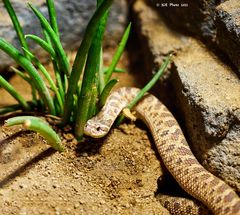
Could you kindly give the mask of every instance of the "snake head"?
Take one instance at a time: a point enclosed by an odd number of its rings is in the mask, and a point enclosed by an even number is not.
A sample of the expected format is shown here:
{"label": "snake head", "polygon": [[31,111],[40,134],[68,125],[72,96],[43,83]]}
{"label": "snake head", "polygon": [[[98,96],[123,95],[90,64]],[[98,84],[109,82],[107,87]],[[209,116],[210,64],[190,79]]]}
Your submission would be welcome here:
{"label": "snake head", "polygon": [[89,120],[88,120],[84,128],[84,134],[88,136],[90,136],[94,138],[99,138],[103,137],[108,133],[109,129],[109,127],[105,125],[100,121],[96,121],[96,120],[91,119]]}

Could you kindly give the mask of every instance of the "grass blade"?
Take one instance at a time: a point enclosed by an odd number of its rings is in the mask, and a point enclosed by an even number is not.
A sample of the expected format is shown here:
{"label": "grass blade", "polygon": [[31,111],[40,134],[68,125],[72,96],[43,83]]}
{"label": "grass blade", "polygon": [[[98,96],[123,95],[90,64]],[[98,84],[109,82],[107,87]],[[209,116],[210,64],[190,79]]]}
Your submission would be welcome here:
{"label": "grass blade", "polygon": [[[124,73],[127,71],[125,69],[119,68],[115,68],[113,71],[113,73]],[[105,67],[104,70],[104,74],[106,74],[109,69],[109,67]]]}
{"label": "grass blade", "polygon": [[124,33],[118,47],[116,52],[115,53],[113,57],[113,59],[110,66],[109,66],[108,70],[105,75],[105,82],[107,83],[110,79],[112,74],[115,69],[118,62],[123,52],[125,47],[128,40],[128,39],[130,32],[131,28],[131,24],[130,22]]}
{"label": "grass blade", "polygon": [[98,94],[97,88],[95,85],[92,89],[92,95],[88,111],[88,117],[87,117],[88,119],[92,117],[94,114],[95,116],[95,113],[97,109],[96,100],[97,102]]}
{"label": "grass blade", "polygon": [[20,116],[18,117],[14,117],[9,119],[5,121],[7,127],[8,126],[19,125],[19,124],[23,125],[26,129],[31,130],[37,132],[44,137],[51,146],[56,150],[60,152],[64,151],[64,147],[62,146],[60,137],[58,135],[50,126],[47,122],[40,118],[31,116]]}
{"label": "grass blade", "polygon": [[[97,69],[98,73],[98,77],[96,81],[97,85],[98,93],[100,95],[105,85],[104,75],[103,64],[103,53],[102,46],[100,51],[99,58],[99,63]],[[98,27],[98,31],[102,31],[102,35],[105,30],[107,21],[109,15],[109,11],[107,11],[104,16],[101,20]],[[97,9],[103,2],[103,0],[97,0]]]}
{"label": "grass blade", "polygon": [[51,25],[52,28],[58,37],[59,37],[59,33],[57,21],[57,16],[54,3],[54,0],[47,0],[47,4],[49,16]]}
{"label": "grass blade", "polygon": [[167,67],[171,60],[171,55],[169,55],[164,61],[164,62],[157,73],[154,76],[148,83],[139,93],[131,102],[128,106],[129,110],[130,109],[143,97],[143,95],[151,89],[159,79],[163,73],[167,68]]}
{"label": "grass blade", "polygon": [[14,47],[5,40],[2,38],[0,38],[0,49],[2,50],[11,57],[28,73],[32,80],[34,85],[38,91],[39,94],[43,100],[45,104],[48,108],[50,113],[53,115],[55,115],[55,110],[53,102],[49,92],[43,80],[36,69],[30,61],[25,57]]}
{"label": "grass blade", "polygon": [[0,86],[2,86],[11,96],[12,94],[12,97],[16,99],[23,108],[24,110],[29,111],[31,109],[27,102],[25,100],[16,90],[13,86],[0,75]]}
{"label": "grass blade", "polygon": [[41,63],[32,53],[28,51],[23,48],[25,52],[26,51],[27,52],[31,59],[37,66],[40,70],[49,83],[50,87],[53,91],[55,94],[57,98],[58,103],[60,108],[60,112],[62,115],[63,111],[63,102],[60,94],[57,87],[56,86],[50,75],[46,69]]}
{"label": "grass blade", "polygon": [[[143,97],[145,93],[149,91],[159,79],[166,69],[169,64],[171,60],[171,55],[167,56],[157,73],[154,76],[142,90],[141,88],[141,90],[134,99],[130,102],[126,108],[132,109],[135,104]],[[116,123],[117,126],[119,126],[122,122],[124,120],[124,116],[122,115],[120,115],[117,120]]]}
{"label": "grass blade", "polygon": [[22,105],[18,104],[14,105],[12,105],[6,106],[2,108],[0,108],[0,115],[6,114],[7,113],[14,112],[18,110],[21,110],[22,109]]}
{"label": "grass blade", "polygon": [[[0,109],[0,115],[6,114],[7,113],[14,112],[20,110],[22,110],[22,105],[18,104],[14,104],[14,105],[5,106],[1,108]],[[31,110],[32,110],[37,107],[37,102],[40,102],[38,101],[35,102],[31,101],[26,102],[28,103],[31,108]]]}
{"label": "grass blade", "polygon": [[31,39],[32,40],[42,47],[45,51],[49,53],[51,57],[55,59],[56,58],[56,54],[55,51],[46,41],[39,37],[35,35],[29,34],[25,35],[26,40],[27,39]]}
{"label": "grass blade", "polygon": [[[5,6],[12,21],[14,28],[16,32],[21,45],[23,47],[28,50],[29,50],[28,45],[24,36],[23,30],[16,15],[14,10],[9,0],[3,0],[3,2]],[[24,53],[26,57],[28,57],[26,53]]]}
{"label": "grass blade", "polygon": [[[65,76],[64,69],[61,65],[59,61],[61,61],[61,60],[56,54],[56,59],[52,58],[52,63],[54,68],[55,76],[60,93],[62,97],[63,102],[64,100],[64,98],[66,90],[67,84],[66,86],[65,80]],[[45,39],[49,45],[53,48],[53,43],[52,45],[51,38],[50,39],[49,35],[45,29],[43,27],[43,32]],[[68,62],[69,62],[69,58],[67,57]]]}
{"label": "grass blade", "polygon": [[[29,50],[29,48],[25,37],[24,36],[23,30],[13,8],[9,0],[4,0],[3,2],[6,8],[11,19],[16,33],[18,37],[18,39],[22,47],[23,47],[27,50]],[[36,100],[36,91],[35,87],[31,84],[32,90],[32,94],[33,100]],[[26,52],[23,52],[25,56],[29,59],[29,57]]]}
{"label": "grass blade", "polygon": [[11,68],[13,71],[14,72],[27,82],[29,83],[30,86],[31,84],[32,96],[32,102],[35,103],[37,102],[37,92],[32,82],[30,77],[29,77],[25,74],[16,68],[12,67]]}
{"label": "grass blade", "polygon": [[50,25],[47,20],[39,10],[29,3],[30,4],[28,4],[34,13],[38,18],[40,22],[43,27],[47,32],[55,48],[55,50],[59,58],[59,66],[60,64],[64,73],[65,74],[69,76],[70,74],[70,69],[66,54],[62,46],[58,36],[56,34]]}
{"label": "grass blade", "polygon": [[[66,86],[63,86],[63,78],[62,78],[64,74],[64,72],[62,72],[62,76],[61,78],[61,74],[57,60],[58,60],[57,57],[56,58],[52,58],[52,62],[54,70],[56,80],[58,88],[59,88],[59,91],[62,98],[62,101],[64,101],[65,92],[64,87]],[[53,49],[52,43],[50,38],[48,34],[44,28],[43,29],[43,34],[45,38],[45,39],[49,46]],[[54,49],[55,54],[56,56],[56,53]]]}
{"label": "grass blade", "polygon": [[106,86],[104,88],[100,96],[99,101],[99,109],[103,107],[106,101],[107,97],[108,97],[110,92],[114,86],[118,83],[118,80],[117,79],[114,79],[110,80]]}
{"label": "grass blade", "polygon": [[103,79],[105,79],[104,75],[105,69],[103,63],[103,51],[101,47],[100,55],[99,64],[98,81],[97,79],[98,87],[98,94],[100,95],[102,91],[103,90],[105,85],[105,80]]}
{"label": "grass blade", "polygon": [[22,78],[24,80],[31,85],[31,79],[25,74],[16,68],[12,67],[11,66],[12,71]]}
{"label": "grass blade", "polygon": [[61,96],[63,103],[64,101],[65,97],[64,99],[65,93],[63,87],[61,78],[57,63],[53,58],[52,62],[55,74],[56,82],[57,82],[57,86],[59,90],[59,92]]}
{"label": "grass blade", "polygon": [[79,80],[80,77],[84,67],[88,52],[92,42],[92,40],[94,36],[101,18],[106,12],[112,4],[113,0],[104,0],[102,4],[98,7],[88,24],[82,41],[80,46],[77,52],[76,58],[75,58],[71,74],[69,79],[69,83],[71,83],[68,88],[65,104],[64,111],[63,123],[66,124],[69,120],[71,113],[73,105],[73,95],[76,93]]}

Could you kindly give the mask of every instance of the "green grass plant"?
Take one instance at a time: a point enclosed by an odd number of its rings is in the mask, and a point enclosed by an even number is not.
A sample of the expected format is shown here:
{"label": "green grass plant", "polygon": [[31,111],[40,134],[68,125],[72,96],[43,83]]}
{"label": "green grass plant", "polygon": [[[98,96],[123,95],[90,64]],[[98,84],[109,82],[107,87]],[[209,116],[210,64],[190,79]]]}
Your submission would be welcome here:
{"label": "green grass plant", "polygon": [[[3,2],[13,23],[13,25],[22,48],[18,50],[5,40],[0,37],[0,49],[13,58],[20,68],[11,68],[14,72],[31,86],[32,92],[32,101],[26,101],[9,82],[0,75],[0,84],[17,102],[17,104],[0,108],[0,114],[4,114],[18,110],[29,111],[38,111],[50,115],[62,118],[60,126],[71,124],[75,129],[75,135],[80,141],[83,137],[83,130],[87,120],[98,112],[104,104],[110,92],[119,80],[111,79],[113,72],[123,72],[125,71],[116,67],[127,43],[131,28],[131,22],[127,27],[117,48],[109,67],[104,67],[102,58],[103,54],[102,43],[110,8],[114,0],[97,0],[97,7],[87,26],[81,43],[72,66],[70,64],[66,53],[63,48],[60,38],[60,34],[58,29],[57,16],[54,4],[54,0],[46,0],[46,4],[48,8],[49,21],[36,7],[29,3],[28,6],[37,17],[42,28],[43,38],[30,34],[25,35],[23,30],[12,6],[10,0],[4,0]],[[52,128],[42,119],[31,116],[22,116],[20,117],[14,117],[6,121],[6,125],[10,126],[19,124],[30,130],[36,131],[46,138],[49,144],[55,149],[59,151],[63,151],[60,138]],[[49,72],[35,55],[30,50],[28,44],[28,40],[32,40],[48,53],[54,68],[54,77],[50,76]],[[155,78],[159,79],[159,75]],[[151,86],[155,83],[151,82]]]}

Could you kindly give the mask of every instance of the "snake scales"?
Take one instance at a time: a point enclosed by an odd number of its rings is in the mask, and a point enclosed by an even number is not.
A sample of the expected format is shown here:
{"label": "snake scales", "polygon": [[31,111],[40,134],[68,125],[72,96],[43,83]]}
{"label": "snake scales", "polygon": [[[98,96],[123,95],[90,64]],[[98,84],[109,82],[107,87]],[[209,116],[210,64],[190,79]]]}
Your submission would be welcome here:
{"label": "snake scales", "polygon": [[[203,168],[192,153],[180,128],[176,120],[170,112],[157,98],[150,94],[146,94],[138,104],[134,107],[134,111],[136,111],[137,117],[144,121],[152,133],[157,149],[164,163],[168,170],[183,189],[192,196],[200,201],[210,209],[214,214],[221,215],[235,215],[240,214],[240,199],[233,189],[221,180]],[[88,121],[84,129],[84,133],[89,136],[96,138],[104,137],[110,129],[118,115],[137,94],[140,90],[136,88],[124,87],[112,93],[108,98],[105,105],[97,115]]]}

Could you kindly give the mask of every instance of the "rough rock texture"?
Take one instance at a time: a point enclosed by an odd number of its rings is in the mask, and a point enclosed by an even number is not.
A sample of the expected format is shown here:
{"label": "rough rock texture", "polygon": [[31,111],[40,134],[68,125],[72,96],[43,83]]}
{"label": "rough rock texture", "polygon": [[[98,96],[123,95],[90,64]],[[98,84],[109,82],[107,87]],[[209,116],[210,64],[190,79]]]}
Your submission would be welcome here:
{"label": "rough rock texture", "polygon": [[[183,28],[183,27],[192,33],[203,36],[205,38],[215,39],[215,25],[214,23],[215,7],[219,4],[220,0],[199,0],[195,1],[189,0],[178,1],[166,0],[162,1],[158,0],[150,0],[155,5],[157,10],[169,21],[173,24],[178,26],[179,28]],[[180,17],[181,22],[178,21]]]}
{"label": "rough rock texture", "polygon": [[[58,21],[60,29],[61,37],[64,47],[68,50],[72,50],[78,48],[86,25],[88,21],[93,13],[95,9],[95,5],[96,1],[92,0],[87,1],[85,0],[80,1],[70,0],[57,0],[55,4],[58,16]],[[16,12],[18,16],[26,34],[29,33],[34,34],[41,35],[41,29],[39,23],[37,19],[32,12],[26,5],[27,2],[31,2],[39,8],[46,16],[47,10],[45,0],[41,0],[39,1],[35,0],[27,1],[15,0],[11,1]],[[125,27],[127,16],[128,9],[127,4],[125,0],[115,1],[115,2],[111,11],[106,37],[106,42],[111,44],[114,42],[118,42]],[[0,2],[0,37],[4,38],[8,41],[15,46],[19,47],[18,41],[14,30],[13,30],[11,21],[3,5],[3,2]],[[0,70],[8,66],[12,63],[12,60],[8,57],[1,51],[0,54]],[[45,52],[37,46],[30,42],[32,48],[38,55],[42,57],[46,56]]]}
{"label": "rough rock texture", "polygon": [[171,25],[185,33],[194,35],[194,37],[201,38],[206,43],[215,49],[218,47],[226,53],[231,61],[237,68],[240,72],[239,52],[240,48],[239,39],[240,26],[239,28],[240,12],[240,0],[210,0],[208,1],[204,0],[200,0],[194,1],[188,0],[180,1],[179,5],[175,4],[175,2],[171,0],[160,1],[158,0],[150,0],[151,4],[164,18]]}
{"label": "rough rock texture", "polygon": [[[240,150],[239,146],[240,140],[240,81],[236,75],[229,67],[224,64],[200,42],[192,38],[180,35],[168,28],[161,19],[157,12],[140,0],[134,4],[133,11],[137,25],[137,29],[144,45],[144,54],[149,62],[151,58],[153,63],[148,63],[148,69],[155,64],[161,63],[162,57],[171,51],[175,51],[176,55],[173,60],[173,64],[170,75],[164,81],[166,85],[167,79],[170,83],[171,88],[165,88],[167,95],[176,99],[177,102],[174,101],[175,108],[180,110],[179,118],[184,120],[186,125],[186,135],[195,154],[202,164],[209,170],[232,186],[240,193]],[[165,92],[160,90],[159,95]]]}
{"label": "rough rock texture", "polygon": [[232,1],[227,1],[223,3],[217,7],[216,20],[216,26],[217,30],[216,39],[219,46],[219,47],[227,53],[229,57],[234,63],[237,67],[239,72],[240,72],[240,57],[239,59],[240,53],[240,1],[238,0],[230,0]]}

